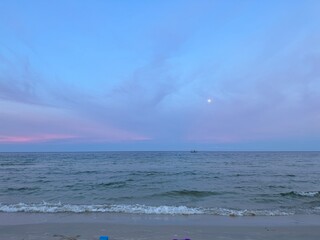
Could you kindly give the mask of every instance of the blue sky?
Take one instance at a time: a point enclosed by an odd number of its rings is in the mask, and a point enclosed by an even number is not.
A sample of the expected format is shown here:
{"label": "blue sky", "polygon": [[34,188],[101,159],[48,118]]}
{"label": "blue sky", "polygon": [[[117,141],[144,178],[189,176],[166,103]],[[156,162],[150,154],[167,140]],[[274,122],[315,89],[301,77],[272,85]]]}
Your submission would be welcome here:
{"label": "blue sky", "polygon": [[111,1],[4,1],[0,1],[0,151],[56,151],[101,150],[189,150],[195,148],[201,150],[320,150],[320,30],[320,1]]}

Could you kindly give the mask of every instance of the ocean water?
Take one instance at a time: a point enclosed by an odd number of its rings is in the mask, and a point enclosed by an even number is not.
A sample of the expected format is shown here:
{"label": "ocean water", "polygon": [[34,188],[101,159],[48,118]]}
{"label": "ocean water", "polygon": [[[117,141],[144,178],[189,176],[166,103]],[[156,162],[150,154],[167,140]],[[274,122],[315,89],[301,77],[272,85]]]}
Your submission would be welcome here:
{"label": "ocean water", "polygon": [[261,215],[271,216],[302,214],[320,214],[320,152],[178,152],[82,152],[80,153],[0,153],[0,212],[30,212],[49,213],[72,212],[80,213],[89,212],[140,214],[200,214],[242,216]]}

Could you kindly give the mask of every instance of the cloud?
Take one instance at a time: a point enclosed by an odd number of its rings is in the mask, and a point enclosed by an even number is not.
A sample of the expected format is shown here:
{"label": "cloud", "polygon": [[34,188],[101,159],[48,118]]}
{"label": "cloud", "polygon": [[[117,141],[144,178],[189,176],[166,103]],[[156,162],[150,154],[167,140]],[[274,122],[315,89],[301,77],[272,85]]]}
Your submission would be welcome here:
{"label": "cloud", "polygon": [[55,134],[43,134],[45,135],[41,135],[29,136],[31,135],[23,136],[0,136],[0,143],[8,144],[17,143],[31,143],[48,142],[56,140],[60,140],[71,139],[75,138],[76,136],[71,135]]}
{"label": "cloud", "polygon": [[0,122],[1,126],[0,133],[1,142],[19,142],[23,143],[32,142],[50,142],[60,140],[68,140],[69,143],[98,142],[144,141],[150,139],[143,135],[121,129],[109,123],[103,123],[94,118],[84,117],[71,110],[51,107],[34,105],[12,102],[6,102],[0,101]]}
{"label": "cloud", "polygon": [[8,100],[13,101],[31,103],[35,103],[40,102],[36,92],[39,80],[37,75],[31,70],[30,64],[27,58],[22,59],[16,58],[11,59],[0,54],[0,69],[1,67],[0,76],[0,99]]}
{"label": "cloud", "polygon": [[0,55],[0,132],[0,143],[19,143],[48,142],[60,140],[70,140],[70,142],[86,142],[135,141],[148,140],[149,137],[127,130],[108,120],[96,117],[92,113],[94,108],[98,112],[105,110],[104,106],[100,105],[94,94],[70,86],[62,81],[55,84],[34,70],[28,58],[21,55],[8,53],[5,55]]}
{"label": "cloud", "polygon": [[265,64],[259,64],[259,67],[251,66],[244,70],[243,76],[237,76],[237,82],[233,85],[234,82],[224,81],[224,88],[227,92],[224,98],[217,98],[210,107],[202,110],[186,135],[186,139],[193,141],[200,141],[218,143],[225,143],[264,140],[314,137],[320,135],[320,114],[317,107],[320,106],[320,81],[319,77],[320,61],[320,52],[316,50],[319,34],[309,34],[302,39],[294,43],[290,48],[282,49],[272,61],[267,57]]}
{"label": "cloud", "polygon": [[[52,69],[45,75],[41,68],[33,62],[23,55],[9,52],[0,55],[0,141],[5,142],[70,141],[74,143],[99,142],[147,141],[173,143],[180,142],[235,143],[286,138],[310,137],[320,134],[320,117],[318,109],[320,105],[320,58],[318,25],[311,29],[309,20],[303,19],[295,22],[291,16],[283,23],[281,18],[276,16],[273,24],[264,24],[269,18],[257,21],[256,26],[262,27],[258,31],[252,30],[248,23],[257,17],[256,13],[247,15],[246,4],[238,14],[238,7],[233,7],[232,15],[225,15],[219,5],[213,12],[217,13],[216,18],[211,18],[213,2],[209,2],[195,9],[193,3],[188,3],[182,12],[164,12],[158,15],[159,20],[142,26],[141,30],[132,43],[143,52],[138,66],[131,72],[124,71],[119,79],[104,79],[109,84],[99,83],[94,78],[97,74],[87,79],[88,83],[72,82],[73,79],[63,79],[63,75],[52,76]],[[119,31],[119,36],[125,42],[130,36]],[[81,58],[92,57],[86,63],[94,60],[94,54],[82,54]],[[209,97],[213,99],[213,104],[206,104]],[[144,18],[134,24],[143,24]],[[80,73],[83,69],[74,64]],[[88,40],[78,46],[86,46]],[[91,45],[90,50],[99,50]],[[111,74],[107,76],[118,76],[121,74]],[[89,65],[93,70],[96,65]],[[101,53],[105,50],[101,45]],[[120,59],[126,54],[122,52]],[[82,86],[90,86],[90,90]],[[139,39],[144,41],[139,45]],[[255,8],[250,5],[250,10]]]}

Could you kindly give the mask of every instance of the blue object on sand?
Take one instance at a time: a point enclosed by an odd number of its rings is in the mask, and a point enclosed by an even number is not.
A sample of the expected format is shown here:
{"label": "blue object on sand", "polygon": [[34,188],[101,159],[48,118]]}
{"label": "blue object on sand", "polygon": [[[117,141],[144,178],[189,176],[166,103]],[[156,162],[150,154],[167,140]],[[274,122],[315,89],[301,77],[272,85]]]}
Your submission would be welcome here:
{"label": "blue object on sand", "polygon": [[100,236],[100,239],[98,240],[108,240],[108,236]]}

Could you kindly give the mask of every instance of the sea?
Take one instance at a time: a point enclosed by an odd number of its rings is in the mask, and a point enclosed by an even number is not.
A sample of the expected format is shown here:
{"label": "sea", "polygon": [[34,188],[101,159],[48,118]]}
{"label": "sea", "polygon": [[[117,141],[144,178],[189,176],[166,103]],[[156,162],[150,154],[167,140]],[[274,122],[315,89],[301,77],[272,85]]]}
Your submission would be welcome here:
{"label": "sea", "polygon": [[30,213],[102,213],[180,215],[262,216],[305,215],[320,215],[320,152],[187,152],[145,152],[138,152],[84,152],[50,153],[0,153],[0,212],[11,213],[21,212]]}

